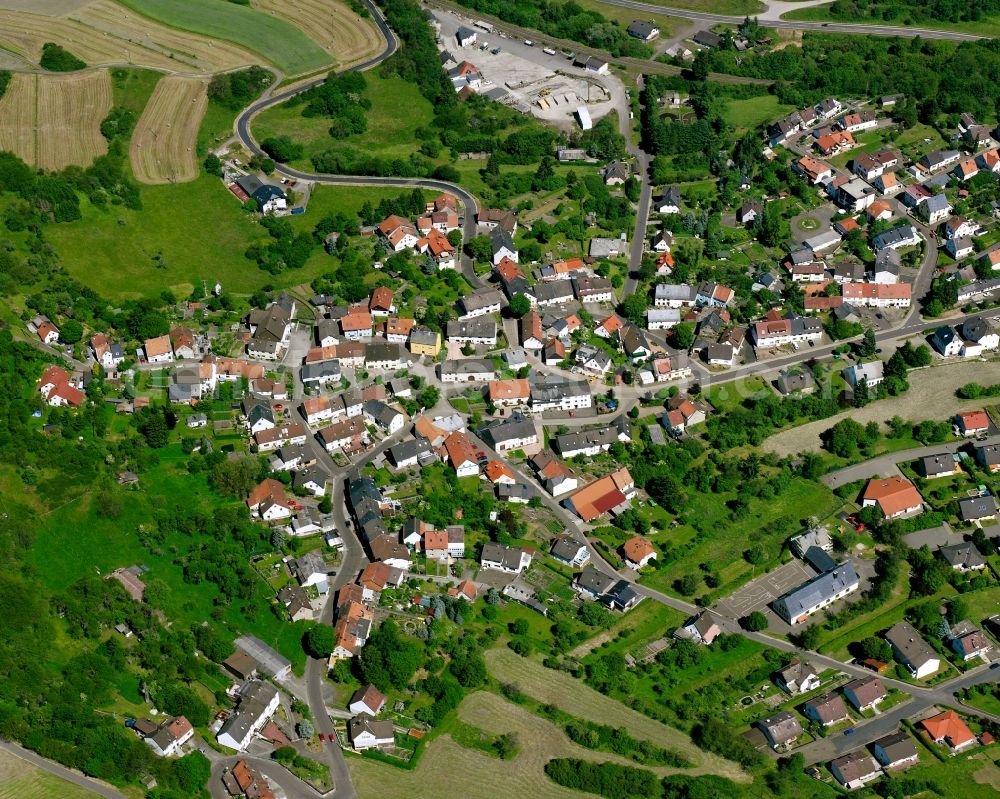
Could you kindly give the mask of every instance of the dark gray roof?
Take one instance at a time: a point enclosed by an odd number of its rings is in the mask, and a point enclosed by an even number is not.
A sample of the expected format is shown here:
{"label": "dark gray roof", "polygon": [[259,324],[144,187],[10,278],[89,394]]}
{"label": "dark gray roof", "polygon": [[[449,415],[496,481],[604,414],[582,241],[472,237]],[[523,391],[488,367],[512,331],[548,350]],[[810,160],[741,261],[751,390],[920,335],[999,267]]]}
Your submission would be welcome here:
{"label": "dark gray roof", "polygon": [[577,539],[567,535],[560,535],[554,541],[550,551],[553,557],[568,563],[574,560],[577,556],[581,548],[585,548],[585,545]]}
{"label": "dark gray roof", "polygon": [[494,447],[509,441],[528,438],[537,435],[534,423],[529,420],[521,414],[515,412],[506,418],[489,423],[478,431],[480,436]]}
{"label": "dark gray roof", "polygon": [[494,255],[505,247],[509,250],[516,253],[517,249],[510,234],[500,226],[491,229],[490,236],[492,247],[492,251]]}
{"label": "dark gray roof", "polygon": [[[944,560],[955,568],[980,568],[986,564],[981,554],[972,542],[963,542],[958,544],[943,546],[938,549]],[[994,502],[992,508],[994,512],[996,507]]]}

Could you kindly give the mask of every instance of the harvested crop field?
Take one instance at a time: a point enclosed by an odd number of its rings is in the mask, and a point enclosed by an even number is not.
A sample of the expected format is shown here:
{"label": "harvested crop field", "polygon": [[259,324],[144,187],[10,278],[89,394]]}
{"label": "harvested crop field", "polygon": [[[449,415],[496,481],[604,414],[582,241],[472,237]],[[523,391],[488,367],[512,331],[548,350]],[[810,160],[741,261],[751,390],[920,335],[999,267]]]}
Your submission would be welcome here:
{"label": "harvested crop field", "polygon": [[65,16],[57,17],[19,11],[0,10],[0,47],[11,51],[36,64],[40,57],[42,45],[50,41],[58,43],[90,65],[126,64],[165,70],[207,74],[260,62],[260,57],[233,43],[174,29],[145,18],[110,0],[97,0],[69,11]]}
{"label": "harvested crop field", "polygon": [[348,66],[376,54],[382,49],[383,41],[371,20],[363,19],[344,4],[335,0],[252,0],[253,7],[274,16],[284,19],[299,28],[324,49],[340,66]]}
{"label": "harvested crop field", "polygon": [[773,435],[761,443],[764,450],[783,457],[809,450],[818,451],[821,447],[820,434],[848,415],[862,425],[872,421],[883,423],[897,415],[908,421],[946,420],[959,411],[983,407],[984,399],[962,400],[955,396],[955,390],[966,383],[977,382],[988,384],[996,381],[990,378],[990,373],[1000,374],[1000,368],[996,363],[986,364],[976,361],[935,366],[911,372],[909,376],[910,389],[904,394],[885,401],[874,402],[860,409],[853,409],[826,419],[802,425]]}
{"label": "harvested crop field", "polygon": [[750,777],[734,763],[699,749],[685,733],[654,720],[598,692],[566,673],[548,669],[534,659],[520,657],[505,647],[488,650],[485,655],[489,671],[499,681],[516,685],[521,691],[539,701],[555,705],[566,713],[600,724],[625,727],[633,736],[682,753],[695,764],[694,768],[682,770],[686,775],[715,774],[740,782],[748,782]]}
{"label": "harvested crop field", "polygon": [[186,182],[198,177],[196,145],[199,128],[207,106],[208,78],[189,78],[167,75],[159,81],[137,124],[131,140],[130,159],[136,179],[141,183],[152,184]]}
{"label": "harvested crop field", "polygon": [[63,15],[85,4],[89,0],[0,0],[0,9],[20,11],[29,11],[34,13],[55,16]]}
{"label": "harvested crop field", "polygon": [[616,755],[588,750],[573,743],[553,724],[489,692],[479,691],[466,697],[457,711],[460,719],[492,734],[514,733],[520,742],[520,750],[512,760],[504,761],[458,744],[449,736],[443,735],[428,744],[416,769],[407,773],[375,762],[352,757],[348,760],[356,790],[362,799],[374,799],[387,796],[405,796],[411,799],[437,799],[460,796],[464,799],[495,799],[500,785],[505,795],[535,799],[580,799],[596,795],[564,788],[548,779],[544,772],[544,764],[554,758],[571,757],[600,762],[628,763]]}
{"label": "harvested crop field", "polygon": [[93,70],[81,73],[33,75],[15,73],[5,95],[0,101],[0,149],[10,149],[27,163],[43,169],[58,170],[72,164],[85,166],[107,151],[107,143],[100,131],[100,124],[112,106],[112,87],[108,70]]}
{"label": "harvested crop field", "polygon": [[71,783],[32,765],[11,753],[0,750],[0,799],[23,799],[29,797],[33,799],[97,799],[97,794]]}
{"label": "harvested crop field", "polygon": [[221,40],[233,42],[257,53],[286,74],[292,76],[325,68],[331,66],[331,57],[309,35],[283,19],[278,19],[249,7],[224,0],[121,0],[121,4],[135,12],[168,26]]}

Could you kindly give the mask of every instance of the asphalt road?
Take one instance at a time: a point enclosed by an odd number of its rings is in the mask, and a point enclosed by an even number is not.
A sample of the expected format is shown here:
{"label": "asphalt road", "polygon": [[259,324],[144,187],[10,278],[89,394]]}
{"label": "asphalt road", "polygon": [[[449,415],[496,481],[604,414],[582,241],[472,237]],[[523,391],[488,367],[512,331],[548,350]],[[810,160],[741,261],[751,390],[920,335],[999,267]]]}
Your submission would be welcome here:
{"label": "asphalt road", "polygon": [[[927,29],[903,26],[888,26],[861,24],[809,22],[771,19],[766,13],[757,17],[768,21],[770,25],[788,29],[818,31],[832,33],[847,33],[859,35],[897,36],[911,38],[919,36],[923,38],[962,41],[970,41],[988,37],[950,31]],[[701,23],[709,26],[721,23],[740,24],[745,20],[743,15],[733,16],[707,13],[642,2],[638,0],[604,0],[607,4],[651,14],[665,14]]]}

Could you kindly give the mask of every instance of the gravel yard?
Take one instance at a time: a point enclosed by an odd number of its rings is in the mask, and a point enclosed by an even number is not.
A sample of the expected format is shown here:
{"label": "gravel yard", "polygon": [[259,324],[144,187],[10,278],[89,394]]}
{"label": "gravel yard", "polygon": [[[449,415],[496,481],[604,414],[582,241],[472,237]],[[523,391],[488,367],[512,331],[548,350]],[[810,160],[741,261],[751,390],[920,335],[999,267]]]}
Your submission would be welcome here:
{"label": "gravel yard", "polygon": [[861,409],[853,409],[830,418],[806,424],[777,434],[765,440],[762,445],[765,451],[786,457],[807,450],[819,450],[821,446],[820,434],[841,419],[850,416],[863,425],[872,420],[884,423],[896,414],[911,422],[930,420],[945,420],[959,411],[989,405],[989,399],[960,400],[954,395],[957,388],[968,382],[994,383],[1000,380],[1000,365],[975,360],[936,366],[910,374],[910,390],[903,396],[873,403]]}

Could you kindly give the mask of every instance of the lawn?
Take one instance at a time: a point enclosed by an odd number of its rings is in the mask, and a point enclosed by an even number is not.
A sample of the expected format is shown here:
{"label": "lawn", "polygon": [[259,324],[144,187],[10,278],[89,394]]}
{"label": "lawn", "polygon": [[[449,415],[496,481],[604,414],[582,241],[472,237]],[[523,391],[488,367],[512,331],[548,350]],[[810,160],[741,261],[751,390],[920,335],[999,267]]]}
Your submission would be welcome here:
{"label": "lawn", "polygon": [[118,68],[112,70],[113,106],[122,107],[134,112],[138,117],[142,113],[156,85],[161,77],[161,73],[150,70],[138,69],[122,69]]}
{"label": "lawn", "polygon": [[[246,295],[266,284],[283,287],[306,282],[328,267],[315,259],[309,267],[275,276],[263,271],[243,255],[251,244],[268,238],[266,232],[245,213],[237,201],[215,177],[203,176],[190,183],[142,187],[143,210],[135,211],[116,206],[100,209],[81,198],[82,219],[72,223],[49,226],[45,232],[69,273],[102,295],[111,299],[157,296],[165,287],[184,297],[201,281],[220,282],[227,292]],[[344,188],[328,190],[350,196],[358,189]]]}
{"label": "lawn", "polygon": [[520,657],[505,647],[487,651],[486,658],[489,672],[500,681],[516,684],[519,690],[538,701],[554,704],[566,713],[597,723],[625,727],[633,737],[648,740],[660,746],[677,750],[690,759],[696,767],[684,772],[689,774],[708,773],[717,774],[744,783],[748,778],[735,763],[703,751],[694,745],[686,734],[650,718],[609,697],[604,696],[565,672],[548,669],[535,659]]}
{"label": "lawn", "polygon": [[[836,510],[843,503],[824,485],[795,477],[783,493],[770,500],[752,499],[747,514],[733,520],[726,504],[730,496],[704,494],[692,491],[691,507],[682,514],[684,520],[696,520],[698,529],[686,522],[651,536],[660,552],[657,568],[642,577],[641,582],[657,589],[676,594],[673,581],[688,574],[700,575],[702,564],[707,564],[719,578],[719,584],[707,596],[711,601],[731,592],[755,576],[779,564],[783,544],[790,531],[797,531],[802,521],[813,515],[823,518]],[[753,566],[743,558],[743,553],[759,541],[766,549],[766,561]],[[762,526],[763,518],[770,521]],[[615,547],[622,542],[614,540]]]}
{"label": "lawn", "polygon": [[258,115],[253,122],[254,135],[258,140],[277,135],[289,135],[304,146],[304,156],[293,165],[309,168],[311,156],[329,151],[350,150],[381,159],[407,158],[418,149],[417,128],[429,126],[434,118],[432,104],[420,94],[414,83],[396,77],[382,78],[374,70],[364,74],[367,84],[366,95],[373,106],[365,113],[368,124],[366,132],[334,140],[329,136],[330,120],[325,117],[302,117],[303,104],[281,104]]}
{"label": "lawn", "polygon": [[[586,9],[596,11],[606,18],[619,23],[626,27],[638,16],[642,19],[653,22],[660,30],[659,39],[665,39],[671,37],[678,26],[686,24],[683,20],[665,14],[650,14],[644,11],[639,15],[633,10],[623,7],[603,3],[598,0],[580,0],[579,5]],[[679,7],[683,7],[683,3],[670,3]],[[748,7],[754,5],[752,1],[747,3]],[[654,41],[650,44],[655,47],[658,42]]]}
{"label": "lawn", "polygon": [[[446,732],[427,743],[417,767],[411,771],[402,771],[361,757],[349,756],[348,761],[354,785],[361,799],[405,796],[411,799],[436,799],[461,796],[465,799],[495,799],[499,792],[514,797],[531,797],[535,799],[579,799],[598,796],[561,787],[548,779],[544,772],[545,763],[554,758],[572,757],[590,761],[627,763],[624,759],[614,755],[588,750],[570,741],[563,732],[551,722],[489,692],[481,691],[466,696],[457,712],[464,729],[455,731],[463,739],[470,725],[489,735],[515,733],[521,745],[518,752],[509,762],[488,755],[476,747],[462,746]],[[669,773],[665,768],[656,772]]]}
{"label": "lawn", "polygon": [[131,9],[166,25],[232,42],[258,53],[288,75],[302,74],[320,69],[332,63],[331,57],[319,45],[290,23],[241,5],[223,0],[122,0],[123,4]]}
{"label": "lawn", "polygon": [[727,123],[737,130],[752,130],[781,117],[794,110],[793,106],[781,103],[775,95],[764,95],[758,97],[727,101],[726,108],[723,116]]}
{"label": "lawn", "polygon": [[749,376],[712,388],[708,394],[708,401],[720,412],[729,412],[741,406],[746,399],[756,396],[762,392],[772,393],[764,379],[758,376]]}
{"label": "lawn", "polygon": [[947,759],[943,762],[938,761],[920,747],[920,765],[907,770],[904,777],[929,780],[935,784],[938,795],[946,799],[995,799],[1000,789],[1000,767],[996,764],[1000,756],[1000,749],[995,745],[988,748],[974,747],[971,752]]}
{"label": "lawn", "polygon": [[660,5],[670,8],[688,9],[723,15],[741,15],[748,14],[753,15],[765,9],[765,4],[754,0],[653,0],[653,5]]}
{"label": "lawn", "polygon": [[[211,510],[222,502],[209,487],[206,474],[189,475],[185,466],[187,459],[175,443],[161,450],[159,464],[143,473],[140,491],[127,491],[119,518],[110,519],[97,512],[94,496],[88,493],[71,500],[42,517],[38,536],[27,558],[36,566],[47,588],[54,593],[61,592],[85,574],[105,575],[119,567],[140,564],[150,567],[147,579],[161,579],[168,587],[162,608],[168,618],[187,626],[211,619],[219,589],[209,581],[192,584],[184,581],[183,568],[176,560],[199,543],[185,536],[170,537],[163,547],[147,549],[135,532],[140,524],[150,524],[157,508],[167,507],[181,497],[188,503]],[[254,634],[292,659],[294,668],[300,673],[306,660],[300,643],[305,626],[286,624],[270,611],[271,591],[261,581],[254,597],[246,602],[228,604],[219,625],[221,634],[231,637],[247,632]]]}
{"label": "lawn", "polygon": [[96,799],[99,795],[34,766],[11,753],[0,750],[0,799],[87,799]]}

